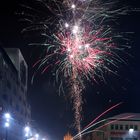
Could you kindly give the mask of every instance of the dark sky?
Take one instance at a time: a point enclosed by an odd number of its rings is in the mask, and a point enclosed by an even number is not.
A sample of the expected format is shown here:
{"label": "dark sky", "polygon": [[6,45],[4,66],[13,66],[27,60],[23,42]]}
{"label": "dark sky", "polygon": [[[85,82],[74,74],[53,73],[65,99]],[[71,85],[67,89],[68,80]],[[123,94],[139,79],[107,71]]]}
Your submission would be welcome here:
{"label": "dark sky", "polygon": [[[32,86],[31,82],[31,78],[33,73],[32,65],[36,61],[40,54],[38,54],[39,50],[35,48],[27,46],[29,42],[29,38],[20,33],[24,26],[19,20],[20,18],[16,14],[20,8],[19,4],[22,2],[14,0],[9,1],[7,0],[0,0],[0,41],[4,47],[19,47],[22,51],[25,58],[28,64],[29,70],[29,80],[28,95],[31,106],[32,112],[32,119],[38,126],[41,129],[48,134],[49,138],[53,140],[62,140],[63,136],[68,130],[74,132],[73,122],[74,122],[71,102],[67,92],[64,96],[63,94],[59,96],[57,86],[53,86],[53,83],[50,77],[46,74],[43,75],[39,74],[36,77]],[[119,76],[113,75],[105,75],[106,83],[99,81],[98,85],[97,83],[91,84],[87,83],[87,86],[83,96],[84,105],[83,108],[83,120],[82,125],[86,124],[93,120],[99,114],[110,106],[122,101],[123,103],[120,107],[108,114],[108,116],[124,112],[140,112],[140,100],[139,102],[140,96],[140,47],[140,12],[132,12],[131,14],[120,18],[117,27],[121,32],[135,32],[131,35],[129,35],[131,42],[131,49],[127,50],[127,52],[123,54],[127,64],[120,64],[118,70]],[[133,7],[139,8],[140,4],[139,0],[123,0]],[[127,55],[126,53],[131,54]]]}

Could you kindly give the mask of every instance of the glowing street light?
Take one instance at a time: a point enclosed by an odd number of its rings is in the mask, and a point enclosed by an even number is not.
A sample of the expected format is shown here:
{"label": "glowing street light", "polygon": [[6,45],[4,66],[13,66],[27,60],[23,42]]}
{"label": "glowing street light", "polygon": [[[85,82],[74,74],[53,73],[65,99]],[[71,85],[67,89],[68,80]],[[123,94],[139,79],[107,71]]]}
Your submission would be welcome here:
{"label": "glowing street light", "polygon": [[9,122],[5,122],[5,126],[6,128],[10,127],[10,123]]}
{"label": "glowing street light", "polygon": [[12,116],[8,113],[5,113],[4,115],[5,119],[10,119],[11,117]]}
{"label": "glowing street light", "polygon": [[131,135],[134,131],[134,129],[132,128],[131,129],[130,127],[129,132]]}
{"label": "glowing street light", "polygon": [[35,134],[35,138],[38,140],[39,136],[39,134]]}
{"label": "glowing street light", "polygon": [[29,126],[25,126],[24,130],[25,134],[25,136],[27,139],[30,135],[30,127]]}
{"label": "glowing street light", "polygon": [[4,116],[4,123],[5,121],[4,125],[7,129],[10,125],[10,121],[11,117],[10,113],[5,113]]}
{"label": "glowing street light", "polygon": [[24,131],[28,133],[30,131],[30,127],[28,126],[27,125],[24,129]]}
{"label": "glowing street light", "polygon": [[5,140],[9,139],[8,138],[8,129],[10,126],[10,121],[11,117],[10,113],[5,113],[4,116],[4,121],[5,121],[4,125],[6,129],[5,128],[6,131]]}

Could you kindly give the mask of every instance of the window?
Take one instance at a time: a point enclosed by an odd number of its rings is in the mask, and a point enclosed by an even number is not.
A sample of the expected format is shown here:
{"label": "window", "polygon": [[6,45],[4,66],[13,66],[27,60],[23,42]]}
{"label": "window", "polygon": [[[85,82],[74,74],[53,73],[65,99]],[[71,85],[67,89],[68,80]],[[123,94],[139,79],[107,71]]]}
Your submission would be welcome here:
{"label": "window", "polygon": [[138,130],[138,126],[136,125],[134,125],[134,130]]}
{"label": "window", "polygon": [[111,128],[111,130],[114,130],[114,125],[112,123]]}
{"label": "window", "polygon": [[103,132],[99,132],[99,130],[96,134],[98,135],[96,136],[102,136],[103,134]]}
{"label": "window", "polygon": [[22,99],[21,94],[19,97],[19,100],[21,103]]}
{"label": "window", "polygon": [[8,101],[8,96],[5,94],[2,95],[3,100]]}
{"label": "window", "polygon": [[115,129],[118,130],[118,124],[115,124]]}
{"label": "window", "polygon": [[23,114],[22,107],[20,110],[20,114]]}
{"label": "window", "polygon": [[13,104],[12,97],[11,99],[10,97],[10,102],[9,100],[11,107]]}
{"label": "window", "polygon": [[123,125],[120,125],[120,130],[123,130]]}
{"label": "window", "polygon": [[125,125],[125,130],[128,130],[129,129],[128,125]]}
{"label": "window", "polygon": [[133,125],[130,125],[130,128],[133,128]]}
{"label": "window", "polygon": [[9,81],[7,81],[7,86],[10,90],[11,89],[11,85]]}
{"label": "window", "polygon": [[0,80],[2,80],[2,72],[0,70]]}
{"label": "window", "polygon": [[110,140],[123,140],[123,138],[119,137],[111,137]]}
{"label": "window", "polygon": [[24,62],[23,60],[20,64],[20,73],[21,81],[25,86],[26,84],[26,67],[24,63]]}
{"label": "window", "polygon": [[125,140],[139,140],[136,138],[125,138]]}

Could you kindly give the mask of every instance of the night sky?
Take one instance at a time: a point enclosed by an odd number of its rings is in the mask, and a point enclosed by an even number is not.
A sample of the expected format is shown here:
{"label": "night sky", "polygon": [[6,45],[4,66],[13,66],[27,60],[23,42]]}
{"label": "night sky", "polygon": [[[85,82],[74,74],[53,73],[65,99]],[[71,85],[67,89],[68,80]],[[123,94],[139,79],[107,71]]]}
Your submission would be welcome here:
{"label": "night sky", "polygon": [[[39,52],[41,53],[40,48],[36,48],[28,46],[28,44],[30,41],[29,37],[22,34],[21,31],[25,26],[19,21],[20,17],[16,14],[20,9],[20,5],[22,2],[18,0],[10,0],[12,1],[4,0],[0,0],[0,41],[3,47],[16,47],[21,49],[29,68],[28,97],[31,105],[32,117],[32,122],[34,123],[44,132],[50,137],[50,140],[61,140],[66,132],[69,131],[75,134],[74,127],[73,125],[74,121],[71,102],[68,93],[62,94],[59,95],[57,88],[57,86],[53,85],[53,81],[51,76],[46,74],[43,75],[39,74],[35,77],[33,85],[31,82],[31,78],[34,71],[32,68],[33,63],[37,60],[40,55]],[[119,102],[123,102],[123,104],[119,107],[104,117],[106,117],[121,113],[128,112],[136,112],[140,113],[140,63],[140,12],[132,12],[131,14],[119,18],[117,27],[120,32],[135,32],[128,36],[129,37],[132,48],[120,55],[124,55],[123,59],[128,63],[126,64],[123,63],[119,65],[117,70],[120,76],[109,74],[104,75],[106,80],[106,82],[99,81],[98,83],[87,83],[87,85],[83,95],[83,99],[84,103],[83,108],[83,119],[82,124],[83,126],[87,124],[91,121],[98,115],[106,109],[111,106]],[[133,7],[140,8],[140,0],[123,0],[123,2]]]}

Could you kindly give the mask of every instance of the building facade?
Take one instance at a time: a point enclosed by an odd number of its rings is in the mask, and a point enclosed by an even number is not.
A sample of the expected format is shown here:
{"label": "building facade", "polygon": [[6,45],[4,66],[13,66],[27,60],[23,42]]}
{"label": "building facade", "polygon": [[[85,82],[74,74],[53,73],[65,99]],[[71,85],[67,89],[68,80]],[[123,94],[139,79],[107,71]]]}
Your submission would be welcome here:
{"label": "building facade", "polygon": [[12,115],[10,127],[8,128],[10,132],[8,136],[10,140],[22,140],[21,136],[22,136],[23,131],[22,130],[25,124],[29,122],[31,117],[31,114],[30,107],[27,101],[27,78],[28,68],[26,63],[19,49],[16,48],[4,49],[0,47],[0,124],[0,140],[5,136],[5,132],[4,125],[3,126],[4,121],[3,114],[6,112],[8,112]]}
{"label": "building facade", "polygon": [[95,126],[96,127],[89,132],[92,132],[88,134],[84,136],[83,135],[83,140],[140,140],[140,114],[134,113],[124,113],[105,120]]}

